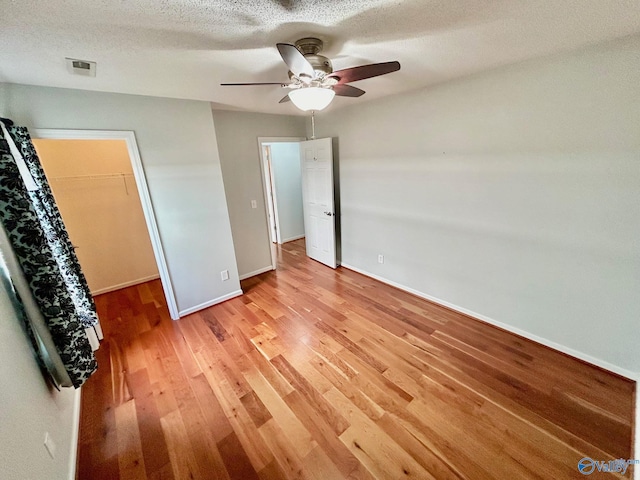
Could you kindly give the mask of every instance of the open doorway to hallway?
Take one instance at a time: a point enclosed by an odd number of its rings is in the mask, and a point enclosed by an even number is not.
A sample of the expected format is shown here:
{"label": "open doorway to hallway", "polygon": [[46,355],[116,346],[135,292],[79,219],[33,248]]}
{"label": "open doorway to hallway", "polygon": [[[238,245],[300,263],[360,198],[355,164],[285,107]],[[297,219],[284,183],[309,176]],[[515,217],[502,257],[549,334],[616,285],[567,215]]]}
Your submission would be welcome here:
{"label": "open doorway to hallway", "polygon": [[271,245],[272,268],[277,268],[277,246],[289,242],[305,238],[305,229],[303,213],[302,180],[301,176],[300,143],[291,141],[278,141],[274,139],[260,139],[260,158],[265,198],[266,212],[269,225],[269,233]]}

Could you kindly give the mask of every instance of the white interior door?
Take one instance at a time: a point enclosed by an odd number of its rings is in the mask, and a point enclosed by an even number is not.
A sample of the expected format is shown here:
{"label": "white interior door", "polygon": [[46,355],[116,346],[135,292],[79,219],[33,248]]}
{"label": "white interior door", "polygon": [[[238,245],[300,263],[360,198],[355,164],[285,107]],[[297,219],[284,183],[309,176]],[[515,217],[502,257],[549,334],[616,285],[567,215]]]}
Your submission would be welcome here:
{"label": "white interior door", "polygon": [[300,142],[302,169],[303,208],[306,242],[306,252],[309,257],[333,268],[337,267],[336,256],[336,238],[334,196],[332,138],[325,138]]}

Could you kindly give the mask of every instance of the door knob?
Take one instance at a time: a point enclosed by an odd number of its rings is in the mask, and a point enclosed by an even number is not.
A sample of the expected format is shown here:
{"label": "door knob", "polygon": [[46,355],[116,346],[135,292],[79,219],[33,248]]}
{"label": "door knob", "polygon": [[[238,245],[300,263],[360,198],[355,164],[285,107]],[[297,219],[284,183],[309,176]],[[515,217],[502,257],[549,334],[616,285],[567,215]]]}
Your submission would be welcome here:
{"label": "door knob", "polygon": [[328,216],[332,216],[333,214],[334,213],[330,212],[325,211],[324,214]]}

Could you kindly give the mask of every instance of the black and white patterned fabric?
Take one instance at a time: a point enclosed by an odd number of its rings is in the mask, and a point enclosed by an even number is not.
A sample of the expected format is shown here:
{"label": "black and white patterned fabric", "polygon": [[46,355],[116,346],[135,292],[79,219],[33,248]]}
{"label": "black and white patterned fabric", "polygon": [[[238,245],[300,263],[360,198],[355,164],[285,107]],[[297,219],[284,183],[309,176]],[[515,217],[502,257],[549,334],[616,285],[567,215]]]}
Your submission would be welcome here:
{"label": "black and white patterned fabric", "polygon": [[37,187],[30,192],[25,185],[9,146],[0,130],[0,220],[3,224],[21,268],[50,331],[54,344],[74,387],[79,388],[98,367],[84,328],[96,325],[98,319],[94,302],[83,274],[28,132],[25,127],[11,126],[6,128],[20,152]]}

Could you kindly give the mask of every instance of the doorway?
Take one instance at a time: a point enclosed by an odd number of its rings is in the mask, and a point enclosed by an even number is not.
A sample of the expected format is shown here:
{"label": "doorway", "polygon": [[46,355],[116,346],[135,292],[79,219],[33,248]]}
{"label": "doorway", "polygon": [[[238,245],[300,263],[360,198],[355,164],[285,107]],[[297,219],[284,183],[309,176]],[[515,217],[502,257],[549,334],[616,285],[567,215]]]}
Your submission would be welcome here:
{"label": "doorway", "polygon": [[271,253],[272,268],[277,269],[277,245],[300,239],[305,237],[302,196],[302,186],[300,152],[300,142],[303,138],[264,138],[259,138],[260,165],[262,176]]}
{"label": "doorway", "polygon": [[100,294],[160,277],[171,317],[177,320],[178,311],[163,252],[146,182],[133,132],[111,131],[50,130],[34,130],[33,138],[46,174],[93,294]]}

